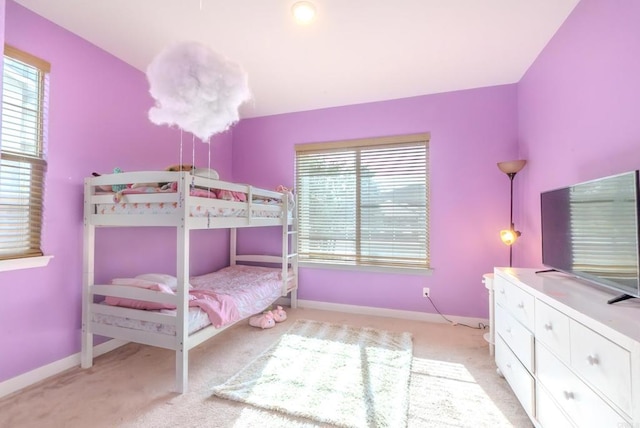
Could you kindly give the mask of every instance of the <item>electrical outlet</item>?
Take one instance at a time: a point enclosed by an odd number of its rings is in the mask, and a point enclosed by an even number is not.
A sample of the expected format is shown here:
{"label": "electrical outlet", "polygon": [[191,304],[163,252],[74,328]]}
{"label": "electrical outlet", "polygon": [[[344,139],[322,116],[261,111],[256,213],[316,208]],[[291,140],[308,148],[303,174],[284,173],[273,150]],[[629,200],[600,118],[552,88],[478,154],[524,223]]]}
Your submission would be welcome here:
{"label": "electrical outlet", "polygon": [[423,297],[428,298],[430,297],[430,288],[426,287],[424,287],[423,290]]}

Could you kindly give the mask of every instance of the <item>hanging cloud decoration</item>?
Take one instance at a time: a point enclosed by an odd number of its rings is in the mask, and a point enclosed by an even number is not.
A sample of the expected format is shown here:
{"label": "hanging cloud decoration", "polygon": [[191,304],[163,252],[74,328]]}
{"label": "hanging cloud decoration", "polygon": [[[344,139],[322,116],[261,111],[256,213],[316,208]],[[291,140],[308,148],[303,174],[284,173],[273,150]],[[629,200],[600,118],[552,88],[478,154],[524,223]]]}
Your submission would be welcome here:
{"label": "hanging cloud decoration", "polygon": [[194,134],[203,141],[207,142],[210,136],[227,130],[239,120],[239,106],[251,98],[247,76],[240,66],[202,44],[197,42],[182,42],[169,47],[156,56],[147,69],[147,76],[150,86],[150,93],[156,101],[156,105],[149,110],[149,119],[156,124],[176,125],[183,130]]}

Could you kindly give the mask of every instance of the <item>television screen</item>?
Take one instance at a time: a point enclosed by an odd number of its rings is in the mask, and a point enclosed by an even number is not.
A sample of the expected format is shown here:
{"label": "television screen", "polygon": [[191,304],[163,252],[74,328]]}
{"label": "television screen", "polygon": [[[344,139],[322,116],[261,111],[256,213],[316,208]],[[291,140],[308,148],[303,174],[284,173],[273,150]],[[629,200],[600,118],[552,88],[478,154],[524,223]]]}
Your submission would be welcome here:
{"label": "television screen", "polygon": [[638,171],[633,171],[541,193],[542,249],[542,259],[544,266],[573,275],[620,292],[627,296],[640,297],[638,236]]}

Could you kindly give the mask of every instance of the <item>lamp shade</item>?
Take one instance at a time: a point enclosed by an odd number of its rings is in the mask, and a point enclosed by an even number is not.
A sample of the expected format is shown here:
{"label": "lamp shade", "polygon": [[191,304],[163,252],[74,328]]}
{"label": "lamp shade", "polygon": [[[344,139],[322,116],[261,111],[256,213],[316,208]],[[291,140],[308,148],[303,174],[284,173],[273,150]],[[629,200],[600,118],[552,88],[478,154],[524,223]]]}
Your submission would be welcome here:
{"label": "lamp shade", "polygon": [[498,168],[504,173],[509,174],[514,174],[518,172],[523,169],[526,164],[527,160],[513,160],[511,161],[506,161],[497,163]]}

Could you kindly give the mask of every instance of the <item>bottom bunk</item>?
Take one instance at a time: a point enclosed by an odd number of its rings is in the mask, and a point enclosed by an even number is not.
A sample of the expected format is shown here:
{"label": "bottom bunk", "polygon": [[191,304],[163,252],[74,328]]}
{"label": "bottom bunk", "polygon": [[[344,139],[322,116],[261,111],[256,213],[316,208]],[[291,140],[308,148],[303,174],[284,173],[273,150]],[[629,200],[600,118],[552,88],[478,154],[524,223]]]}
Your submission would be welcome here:
{"label": "bottom bunk", "polygon": [[[109,285],[90,285],[85,301],[83,319],[83,335],[81,361],[83,368],[91,367],[93,360],[93,334],[97,335],[175,350],[176,354],[176,390],[183,393],[187,388],[188,366],[188,350],[223,331],[238,322],[269,308],[281,297],[291,294],[291,306],[296,304],[297,279],[295,273],[276,268],[236,264],[208,274],[191,277],[187,287],[180,287],[176,278],[165,275],[153,274],[141,275],[134,278],[114,278]],[[253,256],[263,262],[266,256]],[[251,256],[244,256],[242,260],[251,260]]]}

